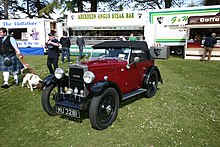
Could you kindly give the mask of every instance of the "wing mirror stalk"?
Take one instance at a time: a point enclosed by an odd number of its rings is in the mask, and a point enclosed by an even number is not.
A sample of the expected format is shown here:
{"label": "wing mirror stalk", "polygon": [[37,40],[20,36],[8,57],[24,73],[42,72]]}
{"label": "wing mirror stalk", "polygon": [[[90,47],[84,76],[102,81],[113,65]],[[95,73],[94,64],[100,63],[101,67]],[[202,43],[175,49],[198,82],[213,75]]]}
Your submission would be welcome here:
{"label": "wing mirror stalk", "polygon": [[139,57],[135,57],[133,62],[131,62],[131,63],[126,65],[126,68],[129,69],[130,69],[130,65],[131,65],[140,61],[140,58]]}

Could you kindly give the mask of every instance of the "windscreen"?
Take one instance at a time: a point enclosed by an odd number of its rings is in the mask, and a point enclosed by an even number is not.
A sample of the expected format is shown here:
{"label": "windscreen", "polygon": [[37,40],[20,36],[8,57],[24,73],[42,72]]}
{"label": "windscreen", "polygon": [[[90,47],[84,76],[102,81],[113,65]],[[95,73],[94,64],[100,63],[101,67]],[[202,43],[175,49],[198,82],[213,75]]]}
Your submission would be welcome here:
{"label": "windscreen", "polygon": [[91,60],[99,58],[100,59],[105,59],[103,58],[107,59],[105,58],[112,59],[110,58],[114,59],[123,60],[127,60],[131,51],[131,49],[127,48],[104,48],[102,49],[93,49],[92,53],[91,54],[90,60],[91,58]]}

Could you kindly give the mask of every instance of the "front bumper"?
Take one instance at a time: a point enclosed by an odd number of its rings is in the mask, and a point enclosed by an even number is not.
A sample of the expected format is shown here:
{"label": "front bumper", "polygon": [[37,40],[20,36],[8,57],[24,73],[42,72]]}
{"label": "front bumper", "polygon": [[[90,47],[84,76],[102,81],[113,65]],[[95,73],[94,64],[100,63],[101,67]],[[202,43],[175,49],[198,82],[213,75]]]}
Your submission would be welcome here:
{"label": "front bumper", "polygon": [[78,95],[69,94],[61,93],[62,94],[58,94],[58,98],[55,105],[56,109],[56,112],[59,114],[64,115],[75,118],[80,118],[80,111],[83,110],[84,106],[85,106],[84,103],[85,97]]}

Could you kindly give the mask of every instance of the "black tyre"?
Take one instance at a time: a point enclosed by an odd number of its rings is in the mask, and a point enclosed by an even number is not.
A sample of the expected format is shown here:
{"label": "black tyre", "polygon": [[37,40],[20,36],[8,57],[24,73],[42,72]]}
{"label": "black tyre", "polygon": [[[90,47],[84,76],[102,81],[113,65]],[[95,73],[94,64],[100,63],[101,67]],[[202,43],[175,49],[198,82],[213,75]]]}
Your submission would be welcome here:
{"label": "black tyre", "polygon": [[153,71],[151,74],[149,79],[147,83],[146,82],[146,87],[147,91],[145,93],[145,97],[149,98],[153,97],[156,93],[157,92],[158,80],[158,75],[157,71]]}
{"label": "black tyre", "polygon": [[117,116],[119,107],[119,97],[115,89],[111,88],[107,88],[103,93],[102,95],[95,97],[93,97],[93,98],[90,105],[89,116],[92,127],[96,129],[101,130],[105,129],[111,125],[115,120]]}
{"label": "black tyre", "polygon": [[181,48],[176,48],[175,50],[175,54],[178,55],[182,55],[183,53],[183,49]]}
{"label": "black tyre", "polygon": [[47,87],[43,90],[41,102],[42,102],[42,106],[45,112],[50,115],[52,116],[59,115],[56,113],[55,104],[55,98],[58,92],[57,91],[56,85],[53,84]]}

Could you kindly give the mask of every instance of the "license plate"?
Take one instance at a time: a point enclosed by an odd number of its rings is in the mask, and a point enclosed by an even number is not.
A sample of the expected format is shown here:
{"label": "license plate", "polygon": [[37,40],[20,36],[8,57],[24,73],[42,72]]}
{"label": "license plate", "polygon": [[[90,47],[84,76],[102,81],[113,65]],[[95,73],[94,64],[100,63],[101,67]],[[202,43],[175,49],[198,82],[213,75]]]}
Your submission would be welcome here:
{"label": "license plate", "polygon": [[65,115],[76,118],[80,118],[80,111],[78,110],[73,109],[65,107],[59,106],[57,106],[56,109],[56,111],[58,114]]}

